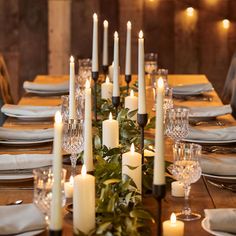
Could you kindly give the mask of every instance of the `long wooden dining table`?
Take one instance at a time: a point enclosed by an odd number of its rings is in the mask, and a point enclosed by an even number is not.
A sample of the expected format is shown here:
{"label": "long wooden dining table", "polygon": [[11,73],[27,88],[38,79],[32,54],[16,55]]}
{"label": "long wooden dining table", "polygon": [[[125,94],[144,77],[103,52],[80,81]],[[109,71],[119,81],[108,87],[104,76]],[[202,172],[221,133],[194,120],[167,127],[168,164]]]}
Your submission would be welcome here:
{"label": "long wooden dining table", "polygon": [[[192,184],[190,196],[192,210],[199,212],[202,217],[200,220],[189,222],[185,222],[185,236],[202,236],[211,235],[204,230],[201,225],[201,222],[204,218],[204,209],[209,208],[227,208],[236,206],[236,193],[218,188],[209,184],[206,177],[201,177],[197,183]],[[33,187],[33,180],[25,182],[17,181],[19,182],[11,181],[5,182],[0,180],[0,205],[4,205],[9,202],[19,199],[22,199],[24,203],[31,203],[33,200],[33,189],[25,190],[18,188],[24,186]],[[35,94],[25,93],[23,97],[20,99],[19,104],[26,105],[46,105],[52,106],[59,105],[61,101],[60,96],[55,95],[51,96],[42,95],[40,96]],[[0,154],[7,153],[13,154],[24,153],[48,153],[52,152],[52,143],[51,143],[28,147],[10,146],[0,144]],[[16,118],[8,117],[3,126],[11,128],[20,128],[31,129],[53,127],[53,120],[36,121],[22,120]],[[163,209],[162,221],[169,219],[171,213],[180,211],[183,207],[184,199],[171,196],[170,191],[170,186],[167,184],[167,193],[162,205]],[[200,99],[192,100],[174,100],[174,104],[178,106],[203,106],[201,107],[223,105],[219,97],[215,91],[211,91],[206,94],[211,99],[205,100]],[[180,84],[205,83],[209,82],[205,75],[168,75],[168,83],[172,86]],[[58,83],[67,80],[69,76],[60,76],[40,75],[35,78],[34,81],[40,83]],[[64,216],[63,235],[66,236],[72,235],[72,214],[68,212],[64,208],[63,212]],[[153,99],[152,89],[148,80],[147,83],[147,109],[150,117],[156,114],[152,111]],[[155,215],[157,207],[155,200],[152,196],[144,196],[143,201],[146,207]],[[236,125],[235,119],[230,115],[226,115],[216,118],[223,123],[224,127],[232,126]],[[172,161],[172,142],[169,138],[165,138],[165,145],[166,143],[165,154],[166,160]],[[156,226],[152,225],[152,235],[156,235]],[[211,128],[208,124],[203,124],[198,127],[201,128]],[[69,164],[65,168],[70,169]],[[12,186],[11,190],[6,188]],[[40,235],[46,235],[45,232]],[[217,127],[213,125],[212,127]],[[154,135],[154,130],[152,132]]]}

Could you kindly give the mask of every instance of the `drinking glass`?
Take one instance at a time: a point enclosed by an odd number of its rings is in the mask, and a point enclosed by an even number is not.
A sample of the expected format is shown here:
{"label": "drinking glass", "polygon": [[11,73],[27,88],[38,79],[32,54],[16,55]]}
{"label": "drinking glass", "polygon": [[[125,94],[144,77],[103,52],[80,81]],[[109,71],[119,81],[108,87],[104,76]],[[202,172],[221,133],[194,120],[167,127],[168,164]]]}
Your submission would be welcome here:
{"label": "drinking glass", "polygon": [[[84,120],[84,105],[85,107],[84,97],[80,95],[76,95],[76,103],[75,101],[76,107],[76,119],[80,120]],[[61,109],[62,121],[68,121],[69,117],[69,97],[68,95],[65,95],[61,96]]]}
{"label": "drinking glass", "polygon": [[165,128],[165,132],[167,136],[171,138],[176,142],[180,141],[181,140],[187,136],[189,132],[189,109],[185,108],[170,108],[172,109],[168,109],[166,113]]}
{"label": "drinking glass", "polygon": [[158,54],[156,53],[146,53],[145,56],[145,72],[149,75],[150,75],[156,72],[157,71],[158,63],[157,65]]}
{"label": "drinking glass", "polygon": [[78,157],[78,153],[80,153],[83,149],[84,139],[83,126],[83,122],[80,120],[75,119],[71,119],[64,122],[63,123],[63,139],[62,146],[63,150],[71,154],[70,158],[71,162],[71,168],[72,166],[71,173],[72,171],[72,176],[75,176],[76,172],[76,164]]}
{"label": "drinking glass", "polygon": [[201,155],[201,146],[197,144],[191,143],[184,143],[178,142],[180,143],[175,143],[173,146],[173,154],[174,162],[169,169],[175,178],[182,183],[183,183],[184,187],[185,197],[184,206],[181,212],[176,214],[178,219],[185,221],[190,221],[199,219],[201,216],[200,214],[192,212],[189,203],[189,196],[191,187],[191,183],[195,183],[200,178],[201,174],[201,168],[198,159]]}
{"label": "drinking glass", "polygon": [[[53,175],[53,171],[51,167],[43,167],[45,168],[41,168],[35,169],[33,170],[34,182],[34,190],[33,201],[40,210],[41,210],[45,217],[45,220],[48,226],[50,219],[50,209],[52,198]],[[62,169],[61,181],[62,193],[62,207],[64,207],[66,202],[66,199],[64,191],[64,185],[66,177],[66,169]]]}

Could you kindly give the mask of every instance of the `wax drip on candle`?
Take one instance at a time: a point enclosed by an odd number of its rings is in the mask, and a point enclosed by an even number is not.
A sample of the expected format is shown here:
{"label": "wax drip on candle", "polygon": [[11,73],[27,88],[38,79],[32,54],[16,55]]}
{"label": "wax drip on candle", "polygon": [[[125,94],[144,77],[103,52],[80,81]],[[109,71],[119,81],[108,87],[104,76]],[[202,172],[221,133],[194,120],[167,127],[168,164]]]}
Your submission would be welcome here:
{"label": "wax drip on candle", "polygon": [[114,36],[114,38],[118,38],[118,33],[119,32],[115,31]]}
{"label": "wax drip on candle", "polygon": [[62,118],[61,113],[60,111],[57,111],[55,115],[55,123],[57,123],[57,124],[62,122]]}
{"label": "wax drip on candle", "polygon": [[170,218],[171,224],[176,224],[176,217],[175,213],[172,213]]}
{"label": "wax drip on candle", "polygon": [[108,27],[108,21],[106,20],[105,19],[103,23],[104,27]]}
{"label": "wax drip on candle", "polygon": [[142,39],[143,37],[143,33],[142,29],[139,33],[139,38]]}
{"label": "wax drip on candle", "polygon": [[93,15],[93,18],[96,22],[97,20],[97,14],[95,12]]}
{"label": "wax drip on candle", "polygon": [[74,63],[74,58],[71,54],[70,59],[70,63]]}
{"label": "wax drip on candle", "polygon": [[127,27],[130,28],[131,28],[131,22],[129,20],[127,23]]}
{"label": "wax drip on candle", "polygon": [[131,144],[130,152],[132,153],[136,152],[135,151],[134,143]]}
{"label": "wax drip on candle", "polygon": [[114,119],[112,117],[112,113],[110,111],[109,116],[109,120],[110,120]]}
{"label": "wax drip on candle", "polygon": [[90,88],[90,81],[87,79],[86,81],[85,88],[88,89]]}
{"label": "wax drip on candle", "polygon": [[82,176],[85,176],[87,173],[86,166],[84,165],[83,164],[81,172]]}
{"label": "wax drip on candle", "polygon": [[164,82],[162,77],[161,76],[158,80],[158,87],[161,88],[164,86]]}
{"label": "wax drip on candle", "polygon": [[134,96],[134,92],[131,88],[130,95],[132,98]]}
{"label": "wax drip on candle", "polygon": [[110,81],[108,76],[106,76],[106,84],[109,84]]}

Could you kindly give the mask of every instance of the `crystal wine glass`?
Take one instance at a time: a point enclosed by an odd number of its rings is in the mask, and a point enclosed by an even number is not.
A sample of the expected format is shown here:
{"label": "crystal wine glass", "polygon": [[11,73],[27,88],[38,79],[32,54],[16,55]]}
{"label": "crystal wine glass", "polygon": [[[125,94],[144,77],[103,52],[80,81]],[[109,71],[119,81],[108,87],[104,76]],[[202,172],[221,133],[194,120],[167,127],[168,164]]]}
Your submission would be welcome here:
{"label": "crystal wine glass", "polygon": [[[52,197],[53,174],[52,168],[50,167],[45,167],[43,168],[34,169],[33,171],[34,181],[34,196],[33,201],[36,206],[41,210],[45,217],[46,224],[49,225],[50,215],[50,208]],[[66,176],[66,169],[62,169],[61,183],[62,191],[62,207],[64,207],[66,202],[66,200],[64,190],[64,184]]]}
{"label": "crystal wine glass", "polygon": [[168,109],[166,113],[165,126],[165,132],[167,136],[171,138],[176,142],[180,141],[181,140],[187,136],[189,132],[189,109],[185,108],[170,108],[172,109]]}
{"label": "crystal wine glass", "polygon": [[177,214],[177,218],[184,221],[190,221],[199,219],[201,216],[200,214],[192,212],[189,203],[189,196],[191,187],[191,183],[195,183],[200,178],[201,174],[201,168],[198,159],[201,155],[201,146],[197,144],[191,143],[184,143],[178,142],[180,143],[175,143],[173,146],[173,155],[174,161],[173,165],[169,168],[174,177],[175,178],[179,181],[183,183],[184,187],[185,197],[184,206],[181,212]]}
{"label": "crystal wine glass", "polygon": [[62,149],[71,154],[70,158],[71,162],[72,171],[72,175],[73,177],[76,173],[76,164],[78,157],[78,153],[80,153],[83,149],[84,140],[83,125],[83,121],[75,119],[71,119],[64,122],[63,123],[63,138]]}
{"label": "crystal wine glass", "polygon": [[157,67],[158,67],[157,63],[158,55],[157,53],[146,53],[145,56],[145,72],[150,75],[157,71]]}

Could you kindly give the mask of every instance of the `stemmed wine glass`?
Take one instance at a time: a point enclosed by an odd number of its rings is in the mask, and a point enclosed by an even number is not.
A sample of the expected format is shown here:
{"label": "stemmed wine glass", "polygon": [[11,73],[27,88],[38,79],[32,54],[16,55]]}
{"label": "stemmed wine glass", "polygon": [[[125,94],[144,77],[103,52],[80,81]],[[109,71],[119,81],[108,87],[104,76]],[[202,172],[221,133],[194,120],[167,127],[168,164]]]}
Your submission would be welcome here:
{"label": "stemmed wine glass", "polygon": [[189,132],[189,109],[185,108],[172,108],[167,110],[165,120],[165,132],[167,136],[171,138],[176,142],[180,141],[181,140],[187,136]]}
{"label": "stemmed wine glass", "polygon": [[173,175],[176,179],[183,183],[185,196],[184,206],[182,210],[182,212],[176,214],[178,219],[185,221],[191,221],[199,219],[201,216],[200,214],[192,212],[189,203],[189,196],[191,187],[191,183],[194,183],[200,178],[201,174],[201,168],[198,159],[201,155],[201,146],[197,144],[191,143],[183,143],[179,142],[174,144],[173,149],[173,153],[174,163],[170,166],[168,168]]}

